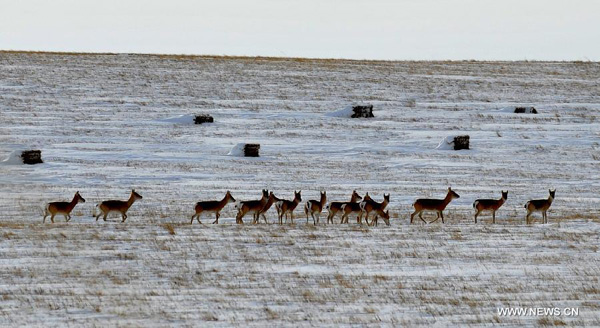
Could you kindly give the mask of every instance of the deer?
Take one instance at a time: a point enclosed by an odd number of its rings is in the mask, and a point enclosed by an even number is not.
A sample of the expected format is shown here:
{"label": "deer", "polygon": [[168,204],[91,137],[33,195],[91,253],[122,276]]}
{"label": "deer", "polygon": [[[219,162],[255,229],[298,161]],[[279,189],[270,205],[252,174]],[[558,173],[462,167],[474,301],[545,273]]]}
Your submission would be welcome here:
{"label": "deer", "polygon": [[[369,196],[367,200],[368,192],[363,201],[359,203],[362,213],[366,214],[365,219],[367,225],[370,225],[374,222],[369,223],[368,219],[371,212],[381,213],[378,210],[384,211],[389,203],[390,194],[384,194],[384,200],[380,203],[375,201]],[[377,218],[377,213],[373,219],[376,220]]]}
{"label": "deer", "polygon": [[[301,195],[301,191],[294,191],[294,199],[291,201],[285,199],[280,201],[276,203],[276,207],[279,213],[279,224],[283,224],[283,216],[289,213],[291,218],[291,223],[293,224],[294,215],[293,213],[298,204],[302,201]],[[286,223],[287,221],[287,215],[286,217]]]}
{"label": "deer", "polygon": [[238,210],[236,217],[236,224],[243,224],[243,218],[246,214],[251,213],[253,214],[253,222],[256,222],[258,220],[258,216],[265,206],[268,200],[269,195],[268,190],[262,189],[262,196],[260,200],[242,201],[235,205]]}
{"label": "deer", "polygon": [[[340,210],[342,213],[340,224],[346,223],[347,225],[349,215],[353,214],[357,214],[357,224],[362,224],[362,210],[359,202],[355,202],[355,203],[350,202],[342,205]],[[368,194],[367,192],[363,198],[363,201],[371,201],[372,199]]]}
{"label": "deer", "polygon": [[[340,224],[345,223],[347,224],[349,215],[353,214],[357,214],[357,224],[362,224],[362,217],[363,213],[359,202],[354,202],[356,203],[347,203],[343,205],[342,206],[341,210],[342,214],[342,218],[341,219]],[[363,198],[362,200],[365,201],[372,201],[372,199],[367,192]]]}
{"label": "deer", "polygon": [[[308,200],[305,205],[304,209],[307,219],[307,225],[309,221],[309,212],[311,213],[310,214],[313,219],[313,224],[315,225],[319,222],[319,218],[324,206],[325,206],[327,197],[326,196],[326,191],[322,191],[324,192],[320,192],[320,199],[319,201],[313,200]],[[316,220],[315,217],[315,213],[316,215]]]}
{"label": "deer", "polygon": [[225,195],[223,199],[219,201],[205,201],[197,202],[195,206],[195,214],[191,218],[190,224],[193,224],[194,217],[197,219],[198,223],[203,224],[200,220],[200,216],[205,212],[211,213],[215,213],[216,219],[212,224],[217,224],[220,216],[220,211],[229,203],[236,202],[235,198],[231,194],[229,190],[228,190]]}
{"label": "deer", "polygon": [[524,206],[527,211],[526,222],[528,225],[530,222],[529,220],[531,215],[535,212],[542,212],[543,222],[544,224],[547,223],[547,211],[552,204],[555,197],[555,193],[556,189],[553,190],[549,189],[549,197],[546,199],[536,199],[528,201]]}
{"label": "deer", "polygon": [[98,214],[94,213],[97,222],[101,215],[103,215],[103,220],[106,221],[108,214],[112,212],[117,212],[121,214],[122,218],[122,223],[124,223],[128,217],[126,213],[136,200],[140,200],[144,198],[133,189],[132,190],[129,199],[125,201],[119,200],[107,200],[100,203],[96,205],[96,208],[100,210]]}
{"label": "deer", "polygon": [[507,201],[508,191],[501,191],[501,199],[478,199],[472,204],[475,210],[474,219],[476,225],[477,219],[479,214],[484,211],[491,211],[493,220],[493,224],[495,224],[495,214],[498,209]]}
{"label": "deer", "polygon": [[50,215],[51,222],[54,223],[54,218],[56,214],[62,214],[65,218],[65,222],[68,222],[72,219],[70,214],[75,207],[79,203],[85,203],[85,199],[79,194],[78,190],[70,202],[50,202],[46,204],[44,213],[43,222],[44,223],[47,216]]}
{"label": "deer", "polygon": [[[328,212],[327,223],[331,222],[333,225],[333,219],[337,213],[341,210],[341,206],[348,203],[349,202],[330,202],[327,206],[326,208]],[[363,198],[358,194],[356,190],[354,190],[351,196],[350,203],[354,203],[357,202]]]}
{"label": "deer", "polygon": [[424,222],[427,223],[422,216],[422,211],[431,211],[437,213],[437,218],[430,223],[437,221],[441,217],[443,224],[444,222],[443,211],[452,200],[460,198],[460,196],[449,187],[446,197],[443,199],[417,199],[413,204],[414,209],[415,207],[415,212],[411,214],[411,218],[410,222],[413,223],[414,216],[418,214],[419,218]]}
{"label": "deer", "polygon": [[[261,211],[260,211],[259,215],[263,215],[262,216],[266,224],[268,224],[267,217],[266,219],[265,213],[271,208],[273,204],[282,200],[274,195],[275,194],[271,191],[267,200],[267,202]],[[257,216],[257,220],[253,223],[258,223],[259,218]],[[279,211],[278,214],[279,216]]]}

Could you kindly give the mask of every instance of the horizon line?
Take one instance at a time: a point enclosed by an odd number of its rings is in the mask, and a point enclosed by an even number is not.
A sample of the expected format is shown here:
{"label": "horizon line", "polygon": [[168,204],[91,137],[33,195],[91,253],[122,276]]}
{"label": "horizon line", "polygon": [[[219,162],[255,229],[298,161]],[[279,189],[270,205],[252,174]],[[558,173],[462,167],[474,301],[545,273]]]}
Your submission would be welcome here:
{"label": "horizon line", "polygon": [[559,60],[525,59],[512,60],[502,59],[407,59],[366,59],[323,57],[306,57],[284,56],[243,55],[191,54],[163,53],[128,52],[92,51],[64,51],[42,50],[6,50],[0,49],[0,54],[29,54],[52,55],[79,56],[111,56],[128,55],[139,56],[162,57],[172,57],[176,59],[217,58],[236,60],[235,59],[289,60],[300,61],[338,61],[361,62],[459,62],[499,63],[503,62],[508,63],[522,63],[526,62],[545,63],[600,63],[600,61],[586,60],[576,59],[578,60]]}

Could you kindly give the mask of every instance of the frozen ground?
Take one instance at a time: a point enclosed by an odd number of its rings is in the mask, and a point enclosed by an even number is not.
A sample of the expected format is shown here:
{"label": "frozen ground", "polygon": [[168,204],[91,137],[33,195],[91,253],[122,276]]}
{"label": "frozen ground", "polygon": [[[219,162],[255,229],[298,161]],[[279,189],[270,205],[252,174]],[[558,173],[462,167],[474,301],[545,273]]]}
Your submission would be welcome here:
{"label": "frozen ground", "polygon": [[[378,62],[283,59],[140,56],[134,55],[101,56],[0,53],[0,160],[8,157],[13,149],[42,148],[45,164],[30,166],[0,164],[0,325],[52,325],[79,324],[151,326],[208,324],[215,325],[335,325],[344,324],[405,325],[600,325],[600,257],[598,252],[600,224],[600,63],[474,62]],[[326,190],[331,200],[346,200],[353,188],[381,199],[383,193],[391,193],[392,226],[306,226],[303,218],[294,225],[235,225],[232,205],[224,211],[221,225],[188,225],[195,201],[221,198],[228,188],[238,200],[254,199],[266,188],[287,199],[300,188],[304,200],[317,199],[320,190]],[[447,224],[407,224],[413,199],[423,196],[442,197],[448,185],[462,196],[446,210]],[[95,203],[106,198],[126,198],[132,187],[145,197],[133,206],[124,225],[116,218],[98,223],[90,216]],[[76,207],[70,223],[42,224],[41,203],[53,200],[70,199],[77,189],[88,201]],[[530,198],[546,198],[548,188],[558,188],[547,225],[525,225],[523,204]],[[489,215],[473,225],[471,203],[478,197],[499,197],[501,189],[509,189],[509,198],[492,227]],[[499,317],[497,307],[579,307],[579,316]],[[361,120],[327,116],[351,103],[374,103],[375,119]],[[435,150],[443,137],[469,133],[472,151]],[[243,142],[261,143],[261,158],[226,156],[235,144]],[[193,113],[211,113],[217,123],[198,126],[187,123]],[[507,113],[503,108],[516,105],[535,106],[539,115]]]}

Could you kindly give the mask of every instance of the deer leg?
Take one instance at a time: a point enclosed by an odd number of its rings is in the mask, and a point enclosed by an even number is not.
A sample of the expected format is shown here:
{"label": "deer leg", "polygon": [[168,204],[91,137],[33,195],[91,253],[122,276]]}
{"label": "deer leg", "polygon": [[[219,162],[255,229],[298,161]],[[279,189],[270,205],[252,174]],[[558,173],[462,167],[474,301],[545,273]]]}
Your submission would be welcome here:
{"label": "deer leg", "polygon": [[474,215],[474,219],[476,225],[477,223],[477,218],[480,212],[481,211],[477,210],[476,211]]}
{"label": "deer leg", "polygon": [[122,223],[124,223],[126,221],[127,217],[128,216],[124,213],[122,213]]}
{"label": "deer leg", "polygon": [[546,211],[543,211],[543,223],[546,224],[547,222],[547,216]]}
{"label": "deer leg", "polygon": [[421,220],[425,223],[429,223],[422,217],[422,211],[418,213],[420,214],[418,215]]}
{"label": "deer leg", "polygon": [[440,212],[436,212],[437,214],[437,215],[436,219],[429,223],[434,223],[435,222],[440,218],[439,213]]}
{"label": "deer leg", "polygon": [[54,218],[55,214],[52,214],[51,217],[51,222],[54,223]]}
{"label": "deer leg", "polygon": [[340,224],[344,224],[344,222],[346,214],[345,213],[343,214],[342,215],[341,219]]}
{"label": "deer leg", "polygon": [[215,214],[216,218],[215,222],[214,220],[212,224],[218,224],[218,221],[220,216],[220,212],[216,212]]}
{"label": "deer leg", "polygon": [[443,212],[441,211],[440,210],[439,214],[442,220],[443,225],[445,223],[444,220]]}
{"label": "deer leg", "polygon": [[530,224],[530,219],[531,213],[529,210],[526,217],[526,223],[529,224]]}
{"label": "deer leg", "polygon": [[70,214],[65,214],[65,218],[66,222],[68,222],[72,219],[71,218]]}
{"label": "deer leg", "polygon": [[494,225],[496,223],[495,218],[495,211],[496,210],[492,211],[493,223]]}
{"label": "deer leg", "polygon": [[105,212],[107,213],[104,213],[103,220],[106,221],[107,221],[107,216],[109,212]]}
{"label": "deer leg", "polygon": [[191,216],[191,219],[190,224],[193,224],[193,221],[196,215],[197,214],[195,214]]}
{"label": "deer leg", "polygon": [[[308,207],[308,203],[307,203],[304,208],[306,216],[306,221],[307,225],[309,221],[309,217],[308,213],[309,211]],[[312,215],[312,210],[311,212],[311,217]],[[313,218],[314,220],[314,217]]]}

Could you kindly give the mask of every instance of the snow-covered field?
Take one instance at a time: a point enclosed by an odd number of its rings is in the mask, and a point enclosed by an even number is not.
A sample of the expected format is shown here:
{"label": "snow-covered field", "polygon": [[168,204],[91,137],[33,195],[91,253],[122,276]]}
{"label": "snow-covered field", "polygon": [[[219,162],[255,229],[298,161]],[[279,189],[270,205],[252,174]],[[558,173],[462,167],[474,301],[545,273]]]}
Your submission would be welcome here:
{"label": "snow-covered field", "polygon": [[[251,326],[370,324],[375,325],[600,325],[600,194],[600,63],[482,62],[376,62],[329,60],[111,55],[69,55],[0,53],[0,161],[16,149],[41,149],[45,164],[28,166],[0,162],[0,326],[81,324],[139,326],[190,325]],[[320,190],[326,190],[330,200],[347,200],[354,189],[380,200],[384,193],[391,193],[391,226],[366,227],[355,223],[336,225],[308,225],[299,207],[294,225],[235,225],[233,205],[226,207],[218,226],[203,218],[204,225],[188,224],[196,201],[222,198],[228,189],[237,200],[257,199],[262,189],[273,190],[277,196],[291,199],[295,190],[302,190],[303,200],[318,199]],[[416,197],[443,197],[449,185],[461,196],[446,209],[446,224],[409,224],[412,203]],[[90,217],[95,203],[104,199],[126,199],[133,187],[145,198],[134,204],[124,225],[116,215],[105,222]],[[42,203],[70,199],[78,189],[87,202],[74,208],[72,222],[42,223]],[[548,224],[542,226],[539,213],[533,225],[526,225],[524,203],[531,198],[547,198],[549,187],[557,189]],[[496,226],[486,214],[474,225],[472,203],[477,198],[499,198],[501,189],[509,189],[508,201],[498,213]],[[500,316],[497,310],[506,307],[579,309],[579,316]],[[330,114],[354,103],[374,104],[374,119],[349,119]],[[435,148],[447,136],[470,134],[472,150],[455,151]],[[259,159],[227,155],[237,143],[261,143]],[[191,114],[209,113],[216,119],[214,124],[190,125]],[[511,114],[506,107],[534,106],[541,114]],[[267,214],[271,223],[276,222],[274,210]]]}

